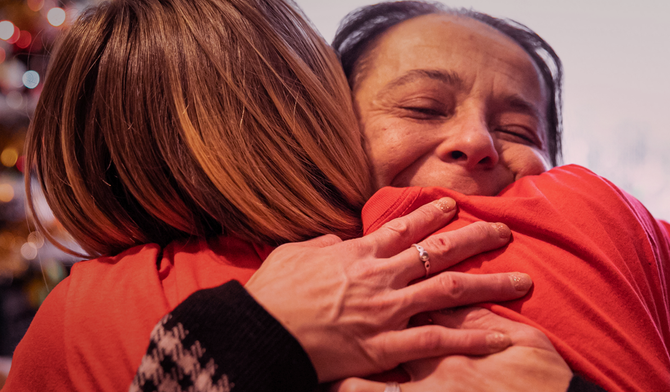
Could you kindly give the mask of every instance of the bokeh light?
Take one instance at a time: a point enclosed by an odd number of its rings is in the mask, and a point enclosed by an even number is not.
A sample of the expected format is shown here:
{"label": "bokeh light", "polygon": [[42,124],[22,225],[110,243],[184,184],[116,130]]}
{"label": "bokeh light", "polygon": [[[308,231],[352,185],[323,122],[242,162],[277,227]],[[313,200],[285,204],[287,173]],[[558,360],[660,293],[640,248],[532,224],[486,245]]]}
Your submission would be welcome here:
{"label": "bokeh light", "polygon": [[12,91],[7,94],[6,99],[7,104],[11,109],[16,110],[20,110],[23,108],[24,104],[24,100],[23,96],[20,92],[16,91]]}
{"label": "bokeh light", "polygon": [[4,184],[0,184],[0,202],[4,202],[7,203],[13,200],[15,194],[12,185],[5,183]]}
{"label": "bokeh light", "polygon": [[23,155],[19,157],[16,163],[16,169],[20,171],[22,173],[24,173],[25,165],[25,155]]}
{"label": "bokeh light", "polygon": [[37,12],[41,10],[43,8],[44,4],[44,0],[27,0],[27,5],[32,11]]}
{"label": "bokeh light", "polygon": [[33,231],[28,235],[27,240],[31,243],[38,249],[42,248],[44,246],[45,240],[44,236],[40,233],[36,231]]}
{"label": "bokeh light", "polygon": [[53,7],[55,8],[50,9],[47,14],[47,19],[50,24],[55,27],[61,26],[65,21],[66,19],[66,13],[63,9],[58,7]]}
{"label": "bokeh light", "polygon": [[6,41],[10,44],[15,44],[20,39],[21,31],[18,27],[14,26],[14,32],[12,36],[8,39]]}
{"label": "bokeh light", "polygon": [[11,147],[9,148],[4,149],[0,155],[0,161],[4,166],[9,167],[13,167],[16,163],[18,159],[19,156],[18,151],[14,148]]}
{"label": "bokeh light", "polygon": [[40,81],[40,77],[38,73],[37,72],[33,70],[29,70],[23,74],[22,81],[24,86],[29,89],[33,89],[37,87],[38,86]]}
{"label": "bokeh light", "polygon": [[0,22],[0,39],[5,40],[6,40],[10,39],[13,35],[15,31],[13,23],[9,21],[5,20],[1,21]]}
{"label": "bokeh light", "polygon": [[31,34],[27,31],[23,31],[23,29],[20,33],[20,36],[15,45],[22,49],[26,49],[30,45],[32,41],[32,38]]}
{"label": "bokeh light", "polygon": [[27,260],[32,260],[36,258],[38,253],[38,251],[35,245],[34,244],[30,242],[25,242],[21,247],[20,254]]}
{"label": "bokeh light", "polygon": [[14,58],[7,59],[3,65],[2,73],[2,77],[0,79],[0,85],[2,85],[3,89],[15,90],[23,88],[22,77],[24,73],[28,70],[23,62],[18,57],[14,56]]}

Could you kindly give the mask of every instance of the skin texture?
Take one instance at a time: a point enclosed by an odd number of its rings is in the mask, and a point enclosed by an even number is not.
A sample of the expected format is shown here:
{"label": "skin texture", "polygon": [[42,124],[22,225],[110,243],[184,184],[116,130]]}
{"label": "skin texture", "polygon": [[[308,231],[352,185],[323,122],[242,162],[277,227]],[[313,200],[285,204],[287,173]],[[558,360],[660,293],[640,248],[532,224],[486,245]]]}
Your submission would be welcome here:
{"label": "skin texture", "polygon": [[366,58],[362,78],[354,88],[354,101],[372,165],[376,188],[391,186],[443,186],[465,194],[494,196],[511,183],[524,176],[539,174],[549,169],[545,124],[547,100],[541,77],[529,56],[513,41],[489,26],[472,19],[444,14],[433,14],[415,18],[397,25],[380,37]]}

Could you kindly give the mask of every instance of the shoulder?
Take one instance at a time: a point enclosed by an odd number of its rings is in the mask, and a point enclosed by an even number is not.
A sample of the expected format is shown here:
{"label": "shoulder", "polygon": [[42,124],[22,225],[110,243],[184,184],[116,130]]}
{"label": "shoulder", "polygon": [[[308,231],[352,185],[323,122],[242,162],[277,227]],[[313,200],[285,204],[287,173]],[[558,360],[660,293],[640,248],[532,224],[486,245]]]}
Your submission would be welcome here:
{"label": "shoulder", "polygon": [[104,278],[110,275],[123,275],[126,271],[131,270],[136,271],[151,268],[156,269],[156,264],[162,254],[162,250],[160,246],[156,244],[145,244],[136,246],[114,256],[105,256],[93,259],[81,261],[74,264],[71,271],[71,279],[78,281],[83,278],[87,281],[92,281]]}
{"label": "shoulder", "polygon": [[[37,313],[24,337],[14,352],[9,376],[3,390],[40,390],[47,385],[54,390],[72,390],[73,388],[69,378],[63,337],[66,299],[69,291],[69,279],[68,277],[51,291]],[[48,366],[45,365],[48,359]]]}

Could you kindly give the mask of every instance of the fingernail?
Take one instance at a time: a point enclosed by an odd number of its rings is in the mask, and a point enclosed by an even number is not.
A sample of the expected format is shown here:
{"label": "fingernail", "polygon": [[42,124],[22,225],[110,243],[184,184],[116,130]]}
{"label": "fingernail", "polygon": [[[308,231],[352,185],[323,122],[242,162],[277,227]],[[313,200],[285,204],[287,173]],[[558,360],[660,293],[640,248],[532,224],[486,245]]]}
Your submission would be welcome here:
{"label": "fingernail", "polygon": [[512,285],[518,291],[527,291],[532,285],[532,280],[528,275],[520,273],[515,273],[509,275]]}
{"label": "fingernail", "polygon": [[501,350],[507,347],[511,344],[511,339],[507,335],[497,332],[490,334],[486,336],[486,341],[489,348],[492,352],[496,352]]}
{"label": "fingernail", "polygon": [[511,231],[508,227],[508,226],[502,223],[491,223],[491,225],[498,233],[501,239],[502,238],[507,238],[511,235]]}
{"label": "fingernail", "polygon": [[454,209],[456,205],[456,203],[453,199],[446,197],[445,197],[438,200],[432,202],[432,204],[442,211],[444,213],[446,213]]}

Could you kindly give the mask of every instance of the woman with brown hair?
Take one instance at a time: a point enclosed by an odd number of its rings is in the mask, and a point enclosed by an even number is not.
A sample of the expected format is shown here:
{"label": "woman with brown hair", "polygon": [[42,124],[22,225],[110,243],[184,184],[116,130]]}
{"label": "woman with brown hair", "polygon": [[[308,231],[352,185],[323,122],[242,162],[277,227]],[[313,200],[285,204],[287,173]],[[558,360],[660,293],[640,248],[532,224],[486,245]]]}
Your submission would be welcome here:
{"label": "woman with brown hair", "polygon": [[[212,288],[223,309],[218,313],[227,327],[220,350],[241,354],[216,364],[193,332],[178,324],[166,332],[193,337],[190,347],[174,347],[177,357],[191,361],[193,371],[173,382],[204,382],[202,376],[221,390],[309,389],[317,382],[387,370],[407,360],[451,353],[484,354],[504,349],[510,342],[506,335],[482,329],[459,331],[433,326],[403,330],[412,314],[491,300],[504,301],[524,295],[532,284],[526,274],[510,273],[481,276],[445,273],[406,288],[409,282],[442,270],[471,256],[507,244],[510,232],[504,225],[480,223],[420,242],[417,248],[410,245],[453,218],[456,206],[451,199],[440,200],[366,238],[344,241],[332,235],[299,244],[286,245],[269,256],[271,246],[331,233],[348,239],[360,234],[359,210],[371,192],[368,170],[345,79],[330,48],[289,4],[281,1],[243,0],[117,0],[87,11],[63,37],[53,57],[27,142],[27,189],[29,196],[34,175],[55,215],[92,260],[76,263],[70,276],[51,292],[16,351],[6,389],[116,390],[128,387],[148,346],[151,329],[168,312],[197,290]],[[246,287],[248,292],[232,279],[245,284],[268,256],[268,260]],[[430,261],[417,259],[417,249],[430,253]],[[270,346],[274,354],[260,361]]]}

